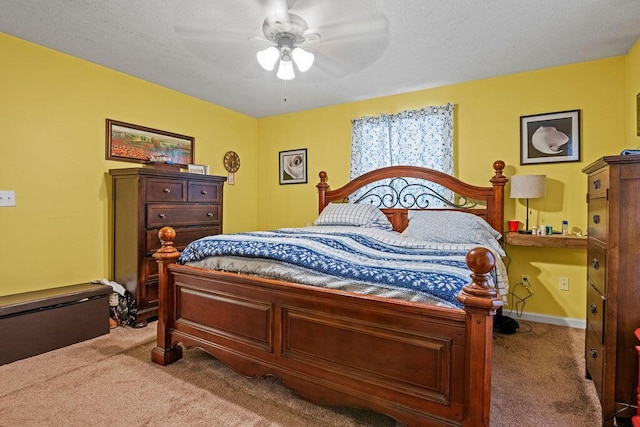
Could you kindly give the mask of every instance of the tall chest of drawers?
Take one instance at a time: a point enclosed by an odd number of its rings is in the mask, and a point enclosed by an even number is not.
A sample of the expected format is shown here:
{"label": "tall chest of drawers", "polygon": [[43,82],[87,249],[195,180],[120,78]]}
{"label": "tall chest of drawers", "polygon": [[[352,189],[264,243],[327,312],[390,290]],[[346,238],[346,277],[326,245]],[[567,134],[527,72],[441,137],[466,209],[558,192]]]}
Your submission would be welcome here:
{"label": "tall chest of drawers", "polygon": [[603,425],[612,427],[615,418],[629,418],[637,412],[629,405],[636,405],[638,374],[638,358],[635,347],[638,343],[634,335],[634,330],[640,326],[640,156],[607,156],[582,169],[588,176],[588,191],[587,196],[588,212],[587,285],[587,325],[585,339],[585,355],[587,374],[593,381],[602,406]]}
{"label": "tall chest of drawers", "polygon": [[113,244],[113,272],[115,281],[126,286],[136,300],[138,311],[136,322],[138,326],[144,325],[149,318],[156,317],[158,313],[158,273],[157,264],[152,255],[160,246],[158,231],[165,226],[172,226],[176,231],[175,247],[181,250],[191,241],[209,235],[222,233],[223,186],[225,177],[176,172],[166,172],[150,168],[110,169],[112,180]]}

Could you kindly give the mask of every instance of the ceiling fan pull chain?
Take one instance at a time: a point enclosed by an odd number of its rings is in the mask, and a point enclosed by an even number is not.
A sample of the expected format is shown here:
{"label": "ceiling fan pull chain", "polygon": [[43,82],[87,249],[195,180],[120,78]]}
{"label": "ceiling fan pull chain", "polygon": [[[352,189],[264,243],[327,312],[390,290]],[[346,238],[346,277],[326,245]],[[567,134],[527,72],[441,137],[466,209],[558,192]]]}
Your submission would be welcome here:
{"label": "ceiling fan pull chain", "polygon": [[284,102],[287,102],[286,89],[287,85],[287,81],[285,79],[284,82]]}

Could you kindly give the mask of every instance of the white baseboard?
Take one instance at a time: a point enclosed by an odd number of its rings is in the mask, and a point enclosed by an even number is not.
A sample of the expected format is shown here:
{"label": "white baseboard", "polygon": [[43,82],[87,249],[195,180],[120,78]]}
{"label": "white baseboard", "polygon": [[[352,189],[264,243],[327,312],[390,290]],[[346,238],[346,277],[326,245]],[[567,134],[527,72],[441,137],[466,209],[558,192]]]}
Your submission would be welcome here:
{"label": "white baseboard", "polygon": [[[509,316],[516,320],[530,321],[535,322],[551,324],[581,329],[586,329],[586,320],[582,319],[569,318],[539,314],[535,313],[529,313],[523,312],[520,317],[516,316],[515,313],[511,313]],[[509,313],[505,312],[504,314],[506,315]]]}

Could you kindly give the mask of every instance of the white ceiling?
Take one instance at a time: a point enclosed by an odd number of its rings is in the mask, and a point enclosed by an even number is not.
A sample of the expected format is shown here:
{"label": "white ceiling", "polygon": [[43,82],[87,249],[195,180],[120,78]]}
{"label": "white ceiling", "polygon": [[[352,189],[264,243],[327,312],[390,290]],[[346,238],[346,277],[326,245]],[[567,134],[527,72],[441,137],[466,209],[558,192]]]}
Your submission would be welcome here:
{"label": "white ceiling", "polygon": [[640,37],[640,0],[296,0],[290,12],[301,16],[322,37],[307,49],[316,54],[316,62],[309,71],[286,83],[257,65],[255,53],[268,45],[262,34],[262,21],[285,0],[0,0],[0,31],[255,117],[262,117],[514,73],[626,54]]}

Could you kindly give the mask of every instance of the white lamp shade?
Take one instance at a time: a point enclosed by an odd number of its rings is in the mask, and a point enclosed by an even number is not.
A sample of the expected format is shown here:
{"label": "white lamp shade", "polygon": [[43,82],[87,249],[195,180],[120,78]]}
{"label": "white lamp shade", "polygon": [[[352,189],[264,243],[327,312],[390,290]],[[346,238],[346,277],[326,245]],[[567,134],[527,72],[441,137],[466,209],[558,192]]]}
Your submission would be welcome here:
{"label": "white lamp shade", "polygon": [[295,78],[295,75],[293,67],[293,63],[291,60],[287,61],[281,60],[280,63],[277,74],[277,78],[284,80],[291,80]]}
{"label": "white lamp shade", "polygon": [[314,61],[314,55],[311,53],[304,50],[300,48],[295,48],[292,52],[292,56],[300,72],[304,72],[308,70],[312,65]]}
{"label": "white lamp shade", "polygon": [[546,185],[546,175],[515,175],[510,177],[511,187],[510,198],[518,198],[527,199],[544,197]]}
{"label": "white lamp shade", "polygon": [[265,70],[269,71],[273,70],[276,63],[280,56],[279,50],[276,47],[272,46],[264,50],[257,52],[256,56],[259,63]]}

